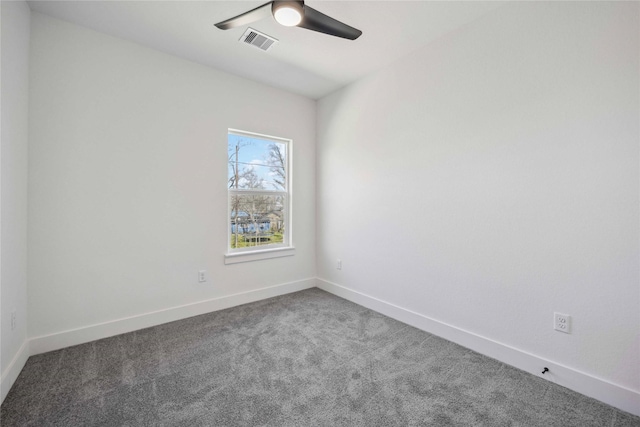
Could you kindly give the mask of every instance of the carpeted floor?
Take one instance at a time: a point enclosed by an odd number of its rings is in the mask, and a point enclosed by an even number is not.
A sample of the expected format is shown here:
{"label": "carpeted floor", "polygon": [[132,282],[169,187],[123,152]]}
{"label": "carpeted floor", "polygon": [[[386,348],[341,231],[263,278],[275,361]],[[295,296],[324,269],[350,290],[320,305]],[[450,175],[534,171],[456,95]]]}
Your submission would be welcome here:
{"label": "carpeted floor", "polygon": [[31,357],[1,407],[1,427],[22,426],[373,426],[640,426],[640,418],[618,410],[317,289],[312,289]]}

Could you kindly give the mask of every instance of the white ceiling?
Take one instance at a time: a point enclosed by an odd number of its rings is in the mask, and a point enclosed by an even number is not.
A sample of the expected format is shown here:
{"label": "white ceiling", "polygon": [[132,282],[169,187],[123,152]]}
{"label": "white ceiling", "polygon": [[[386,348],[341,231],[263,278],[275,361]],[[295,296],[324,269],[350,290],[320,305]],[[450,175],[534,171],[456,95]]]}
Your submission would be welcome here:
{"label": "white ceiling", "polygon": [[363,31],[363,35],[355,42],[303,29],[282,27],[270,18],[248,25],[275,38],[280,42],[267,52],[238,42],[247,26],[224,31],[216,28],[214,24],[266,3],[266,1],[110,1],[29,1],[30,9],[237,75],[316,99],[320,98],[372,72],[501,6],[501,2],[467,1],[344,1],[307,0],[306,4],[325,14]]}

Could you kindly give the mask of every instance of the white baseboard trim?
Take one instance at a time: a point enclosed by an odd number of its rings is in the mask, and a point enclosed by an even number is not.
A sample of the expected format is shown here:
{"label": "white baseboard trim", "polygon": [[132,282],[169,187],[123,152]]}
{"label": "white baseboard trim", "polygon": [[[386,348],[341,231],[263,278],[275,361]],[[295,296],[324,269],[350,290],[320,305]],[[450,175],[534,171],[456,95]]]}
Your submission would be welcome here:
{"label": "white baseboard trim", "polygon": [[117,335],[199,315],[298,291],[314,287],[316,283],[315,277],[297,281],[221,297],[120,319],[43,336],[30,338],[30,356]]}
{"label": "white baseboard trim", "polygon": [[[507,345],[439,321],[323,279],[317,278],[317,287],[338,296],[395,319],[463,346],[470,349],[545,379],[633,414],[640,416],[640,393],[555,362],[544,359],[540,357]],[[542,375],[542,367],[548,367],[550,371]]]}
{"label": "white baseboard trim", "polygon": [[8,366],[2,374],[0,378],[0,403],[2,403],[25,365],[30,355],[30,341],[26,339]]}

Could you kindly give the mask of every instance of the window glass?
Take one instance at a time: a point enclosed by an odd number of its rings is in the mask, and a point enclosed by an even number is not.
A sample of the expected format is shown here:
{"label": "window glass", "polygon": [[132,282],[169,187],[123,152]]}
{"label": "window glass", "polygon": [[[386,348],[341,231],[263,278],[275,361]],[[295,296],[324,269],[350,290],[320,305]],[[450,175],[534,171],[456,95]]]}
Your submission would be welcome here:
{"label": "window glass", "polygon": [[288,155],[290,140],[237,131],[228,131],[228,178],[229,200],[229,252],[249,251],[290,246],[289,213],[290,200],[288,170],[289,172]]}

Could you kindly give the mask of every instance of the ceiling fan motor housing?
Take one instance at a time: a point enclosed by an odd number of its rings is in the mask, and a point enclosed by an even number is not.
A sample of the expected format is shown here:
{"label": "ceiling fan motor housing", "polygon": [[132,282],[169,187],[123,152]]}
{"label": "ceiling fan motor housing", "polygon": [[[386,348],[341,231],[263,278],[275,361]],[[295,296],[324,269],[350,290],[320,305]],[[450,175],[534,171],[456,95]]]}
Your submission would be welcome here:
{"label": "ceiling fan motor housing", "polygon": [[301,22],[304,16],[304,1],[285,1],[277,0],[272,2],[272,13],[277,22],[285,26],[296,26]]}

